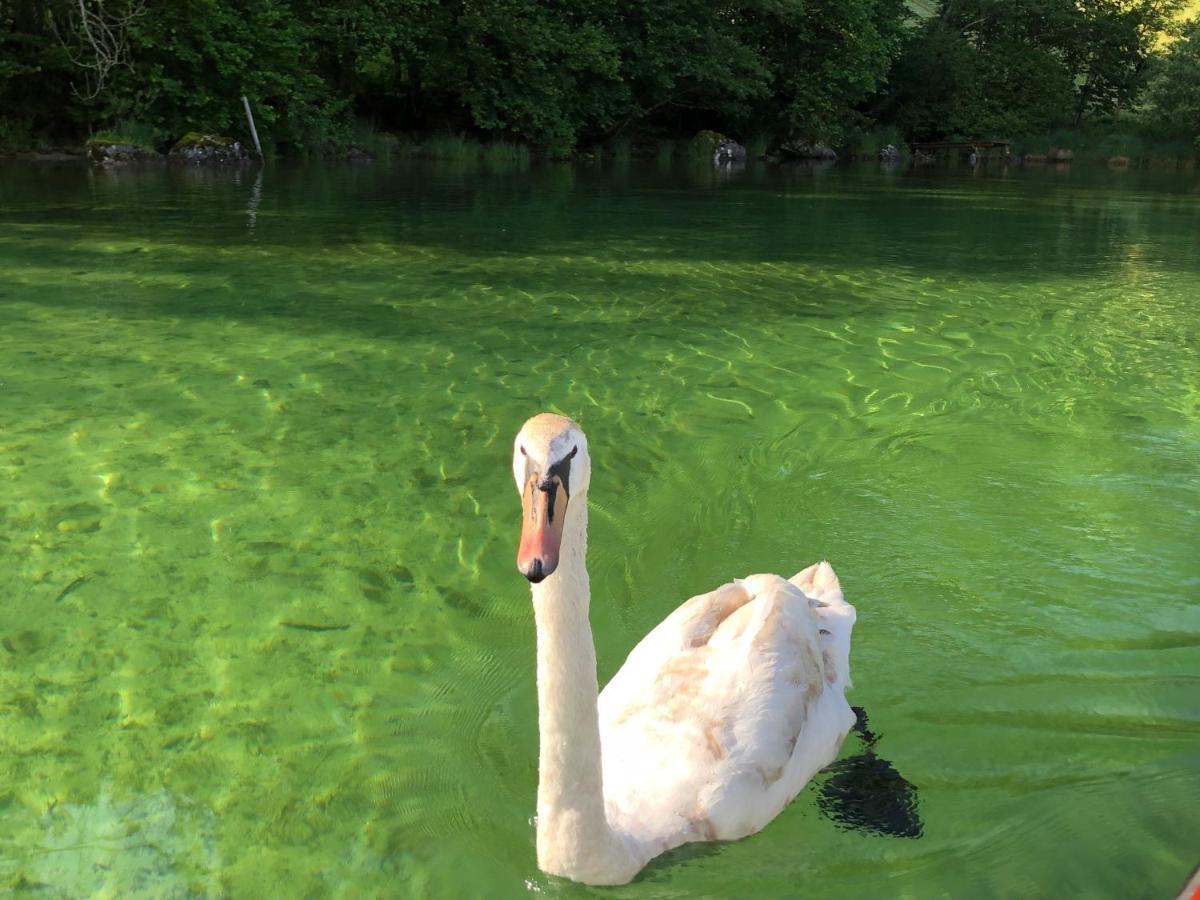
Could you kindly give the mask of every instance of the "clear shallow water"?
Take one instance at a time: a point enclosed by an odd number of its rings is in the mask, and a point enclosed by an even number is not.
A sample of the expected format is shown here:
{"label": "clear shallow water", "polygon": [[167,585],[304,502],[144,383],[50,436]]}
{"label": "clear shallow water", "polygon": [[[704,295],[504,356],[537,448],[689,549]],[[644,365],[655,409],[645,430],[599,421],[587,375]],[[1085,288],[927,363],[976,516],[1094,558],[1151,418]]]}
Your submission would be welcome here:
{"label": "clear shallow water", "polygon": [[90,175],[80,170],[5,167],[0,180],[0,889],[48,888],[48,896],[513,896],[593,893],[536,872],[531,823],[536,782],[535,648],[527,588],[513,566],[520,508],[508,469],[512,435],[527,415],[549,407],[577,417],[594,447],[590,562],[600,675],[606,681],[638,638],[684,598],[751,571],[790,572],[828,557],[857,608],[853,702],[868,709],[880,752],[918,789],[924,836],[908,840],[843,829],[820,812],[813,787],[760,835],[736,844],[678,851],[611,896],[1169,896],[1200,857],[1200,569],[1196,547],[1200,442],[1200,183],[1193,179],[1028,172],[1004,179],[756,170],[727,180],[683,171],[555,169],[500,175],[441,167]]}

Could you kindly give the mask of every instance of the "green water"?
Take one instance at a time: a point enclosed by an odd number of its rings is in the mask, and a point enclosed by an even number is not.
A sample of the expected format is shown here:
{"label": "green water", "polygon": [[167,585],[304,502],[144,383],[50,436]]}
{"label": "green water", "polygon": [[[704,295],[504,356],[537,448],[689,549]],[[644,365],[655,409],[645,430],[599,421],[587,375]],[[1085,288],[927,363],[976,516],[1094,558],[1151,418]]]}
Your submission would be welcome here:
{"label": "green water", "polygon": [[880,752],[918,789],[924,836],[908,840],[844,828],[821,813],[812,787],[761,834],[733,845],[676,851],[627,888],[593,892],[614,897],[1170,896],[1200,857],[1200,486],[1200,181],[1189,177],[1030,172],[994,177],[757,170],[727,178],[687,171],[548,168],[502,175],[435,167],[97,174],[10,166],[0,170],[0,888],[46,896],[583,896],[592,892],[537,872],[531,823],[536,783],[534,640],[527,586],[514,567],[520,507],[509,469],[512,435],[531,412],[558,409],[583,423],[594,455],[590,570],[600,675],[606,681],[639,638],[684,598],[753,571],[791,573],[819,557],[832,560],[857,611],[852,702],[868,709]]}

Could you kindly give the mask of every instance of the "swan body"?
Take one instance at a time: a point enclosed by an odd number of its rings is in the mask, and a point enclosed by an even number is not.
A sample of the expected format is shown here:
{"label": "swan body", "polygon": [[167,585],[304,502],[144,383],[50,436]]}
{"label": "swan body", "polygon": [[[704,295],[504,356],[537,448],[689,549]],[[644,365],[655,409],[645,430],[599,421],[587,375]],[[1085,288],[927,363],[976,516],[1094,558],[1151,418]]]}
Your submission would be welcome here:
{"label": "swan body", "polygon": [[687,842],[738,839],[762,829],[790,802],[816,772],[833,761],[855,718],[843,694],[849,685],[849,642],[855,616],[829,563],[816,563],[789,579],[763,573],[739,579],[686,601],[640,642],[602,693],[598,693],[595,653],[588,616],[590,594],[585,562],[590,459],[584,434],[572,420],[543,413],[525,423],[514,444],[513,474],[522,493],[524,520],[517,565],[531,581],[537,635],[540,744],[537,835],[538,864],[543,871],[591,884],[625,884],[657,855]]}

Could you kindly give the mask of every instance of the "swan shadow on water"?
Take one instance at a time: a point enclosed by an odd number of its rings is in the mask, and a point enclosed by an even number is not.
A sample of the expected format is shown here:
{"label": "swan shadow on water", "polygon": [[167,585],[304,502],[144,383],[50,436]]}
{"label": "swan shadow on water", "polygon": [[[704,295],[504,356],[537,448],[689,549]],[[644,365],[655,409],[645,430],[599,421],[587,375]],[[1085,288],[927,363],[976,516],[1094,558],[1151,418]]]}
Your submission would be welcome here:
{"label": "swan shadow on water", "polygon": [[[923,833],[923,824],[919,814],[917,788],[901,776],[892,763],[878,755],[875,748],[880,738],[869,729],[867,713],[863,707],[851,707],[857,719],[851,731],[862,741],[862,752],[833,762],[823,772],[827,776],[817,789],[817,803],[820,812],[844,830],[857,831],[888,837],[919,838]],[[635,881],[654,880],[657,874],[685,861],[704,858],[720,852],[728,845],[724,842],[697,842],[683,845],[651,861]]]}
{"label": "swan shadow on water", "polygon": [[904,779],[892,764],[875,752],[879,737],[870,731],[866,711],[861,707],[851,707],[857,717],[853,729],[862,741],[863,750],[853,756],[835,761],[825,770],[829,776],[819,788],[817,801],[820,810],[842,828],[895,837],[920,838],[923,832],[923,825],[918,810],[917,787]]}

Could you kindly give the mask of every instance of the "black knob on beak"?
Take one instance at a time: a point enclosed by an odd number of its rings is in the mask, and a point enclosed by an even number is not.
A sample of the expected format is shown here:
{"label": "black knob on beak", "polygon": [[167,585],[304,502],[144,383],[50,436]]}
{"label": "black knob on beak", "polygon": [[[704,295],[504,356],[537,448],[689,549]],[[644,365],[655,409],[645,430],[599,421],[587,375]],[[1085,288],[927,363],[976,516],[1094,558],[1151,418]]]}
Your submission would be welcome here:
{"label": "black knob on beak", "polygon": [[524,573],[528,580],[532,583],[540,583],[544,578],[542,560],[538,557],[534,557],[529,564],[527,569]]}

